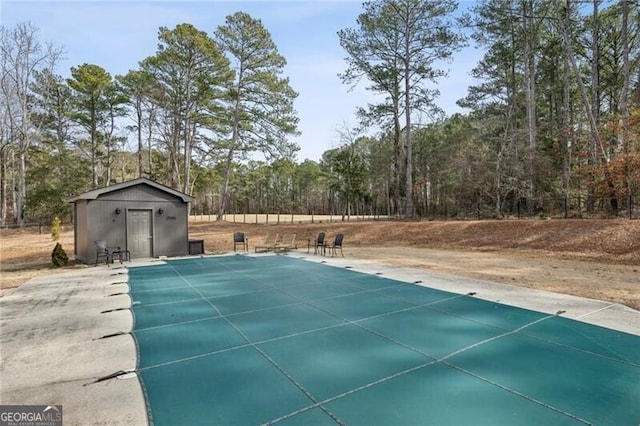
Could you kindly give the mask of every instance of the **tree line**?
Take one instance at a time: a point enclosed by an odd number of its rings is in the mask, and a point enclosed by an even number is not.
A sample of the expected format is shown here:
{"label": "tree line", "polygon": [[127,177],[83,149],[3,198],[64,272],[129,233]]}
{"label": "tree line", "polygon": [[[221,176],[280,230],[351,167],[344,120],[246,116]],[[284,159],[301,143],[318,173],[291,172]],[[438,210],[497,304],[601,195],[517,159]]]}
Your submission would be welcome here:
{"label": "tree line", "polygon": [[[466,11],[459,11],[455,1],[381,0],[366,2],[355,24],[338,32],[336,40],[345,51],[345,71],[339,75],[346,86],[365,85],[383,101],[358,108],[359,126],[340,130],[340,147],[326,151],[319,161],[296,162],[298,120],[293,104],[297,94],[284,75],[286,62],[261,21],[241,11],[232,15],[210,35],[188,23],[158,30],[158,49],[125,75],[114,76],[96,63],[71,67],[68,79],[56,73],[64,49],[38,41],[38,29],[27,23],[0,28],[0,222],[50,221],[55,215],[70,220],[69,197],[90,189],[144,176],[196,197],[191,209],[220,218],[226,213],[382,214],[406,217],[500,217],[513,214],[547,214],[561,210],[567,215],[631,215],[640,190],[640,6],[634,1],[481,0]],[[469,112],[446,117],[438,105],[438,82],[445,77],[453,55],[472,41],[486,52],[472,72],[476,82],[457,103]],[[261,153],[266,160],[255,161],[253,153]]]}

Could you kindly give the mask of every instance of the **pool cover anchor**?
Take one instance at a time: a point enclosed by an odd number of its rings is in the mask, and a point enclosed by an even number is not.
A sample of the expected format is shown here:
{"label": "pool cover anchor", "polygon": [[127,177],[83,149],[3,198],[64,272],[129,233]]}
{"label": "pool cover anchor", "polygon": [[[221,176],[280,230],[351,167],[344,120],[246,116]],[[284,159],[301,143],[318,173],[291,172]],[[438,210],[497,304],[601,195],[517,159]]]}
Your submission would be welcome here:
{"label": "pool cover anchor", "polygon": [[114,337],[119,336],[132,334],[129,332],[119,331],[114,333],[108,334],[97,338],[91,339],[94,340],[100,340]]}
{"label": "pool cover anchor", "polygon": [[116,292],[118,293],[114,293],[104,296],[106,297],[110,297],[122,295],[129,295],[129,293],[127,292]]}
{"label": "pool cover anchor", "polygon": [[124,379],[129,378],[136,376],[136,372],[134,368],[131,369],[119,370],[115,372],[108,375],[104,376],[98,378],[92,382],[84,384],[83,387],[93,384],[99,383],[104,381],[116,378]]}
{"label": "pool cover anchor", "polygon": [[128,310],[131,308],[114,308],[116,309],[112,309],[101,311],[100,313],[102,314],[114,312],[119,311]]}

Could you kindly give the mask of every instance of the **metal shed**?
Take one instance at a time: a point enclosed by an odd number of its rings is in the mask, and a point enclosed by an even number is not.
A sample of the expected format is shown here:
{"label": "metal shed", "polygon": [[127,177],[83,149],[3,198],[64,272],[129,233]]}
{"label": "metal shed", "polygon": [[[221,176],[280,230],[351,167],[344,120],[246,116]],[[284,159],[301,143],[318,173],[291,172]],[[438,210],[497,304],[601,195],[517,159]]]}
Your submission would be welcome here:
{"label": "metal shed", "polygon": [[132,258],[148,258],[162,256],[178,256],[188,254],[189,249],[188,236],[188,224],[189,202],[193,201],[192,197],[146,178],[140,178],[86,192],[70,200],[74,205],[74,233],[75,259],[87,263],[93,263],[96,259],[96,248],[94,241],[104,239],[109,247],[117,247],[128,250]]}

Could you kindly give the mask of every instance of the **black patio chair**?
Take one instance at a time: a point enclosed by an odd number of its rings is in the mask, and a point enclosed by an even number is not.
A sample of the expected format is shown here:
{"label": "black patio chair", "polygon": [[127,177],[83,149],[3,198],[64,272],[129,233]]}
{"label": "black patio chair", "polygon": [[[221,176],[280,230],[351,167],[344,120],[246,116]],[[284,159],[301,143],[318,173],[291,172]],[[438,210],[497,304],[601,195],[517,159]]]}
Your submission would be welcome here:
{"label": "black patio chair", "polygon": [[308,250],[308,254],[310,251],[310,247],[314,246],[314,254],[319,254],[317,253],[323,254],[326,247],[325,244],[325,234],[324,232],[319,232],[314,242],[309,241]]}
{"label": "black patio chair", "polygon": [[107,242],[104,240],[95,240],[94,243],[96,247],[96,257],[95,266],[97,266],[99,259],[104,258],[107,265],[109,264],[109,261],[112,256],[111,252],[107,246]]}
{"label": "black patio chair", "polygon": [[341,234],[337,234],[333,243],[333,244],[327,247],[331,253],[331,257],[337,256],[337,249],[340,249],[342,257],[344,257],[344,255],[342,249],[344,235],[340,233]]}
{"label": "black patio chair", "polygon": [[248,239],[243,232],[235,232],[233,236],[234,240],[234,252],[236,251],[236,247],[239,245],[243,247],[244,251],[248,251]]}

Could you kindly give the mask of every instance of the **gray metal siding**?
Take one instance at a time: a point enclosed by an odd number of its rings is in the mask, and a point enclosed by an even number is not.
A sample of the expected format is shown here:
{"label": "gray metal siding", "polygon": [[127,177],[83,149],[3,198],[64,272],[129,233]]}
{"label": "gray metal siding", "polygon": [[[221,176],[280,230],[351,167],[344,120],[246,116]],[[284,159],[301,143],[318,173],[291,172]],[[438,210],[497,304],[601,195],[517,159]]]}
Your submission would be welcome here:
{"label": "gray metal siding", "polygon": [[100,195],[98,199],[110,200],[151,202],[162,201],[174,202],[174,201],[179,200],[182,204],[182,200],[171,194],[162,191],[156,188],[143,184],[137,185],[120,190]]}
{"label": "gray metal siding", "polygon": [[85,201],[75,203],[75,209],[76,215],[74,219],[75,239],[76,246],[75,249],[75,258],[80,261],[87,262],[88,251],[87,248],[87,202]]}
{"label": "gray metal siding", "polygon": [[[163,256],[179,256],[188,254],[188,204],[178,197],[144,184],[140,184],[132,187],[101,195],[95,200],[76,200],[76,233],[77,237],[76,258],[81,261],[90,264],[95,262],[96,254],[94,240],[106,240],[109,247],[127,248],[127,214],[129,210],[151,210],[153,244],[152,248],[154,257]],[[158,212],[162,208],[162,215]],[[119,214],[115,212],[119,208]]]}
{"label": "gray metal siding", "polygon": [[[111,201],[98,199],[88,202],[87,217],[88,228],[87,237],[87,245],[89,248],[89,255],[87,258],[87,263],[94,263],[96,258],[95,240],[105,240],[108,247],[126,247],[126,236],[125,232],[126,228],[125,215],[126,211],[122,201]],[[120,214],[115,213],[116,208],[120,208]]]}
{"label": "gray metal siding", "polygon": [[154,214],[154,244],[157,251],[157,256],[178,256],[188,254],[188,229],[187,225],[188,219],[188,204],[180,202],[163,203],[163,214],[158,216],[157,208]]}
{"label": "gray metal siding", "polygon": [[[179,201],[168,202],[164,201],[148,202],[98,200],[89,202],[88,216],[89,220],[88,244],[90,248],[87,263],[95,262],[95,249],[94,240],[106,240],[109,247],[127,247],[127,210],[152,210],[153,238],[153,256],[178,256],[188,254],[187,215],[188,205]],[[120,208],[120,214],[115,214],[116,208]],[[163,215],[159,214],[159,208],[163,208]]]}

